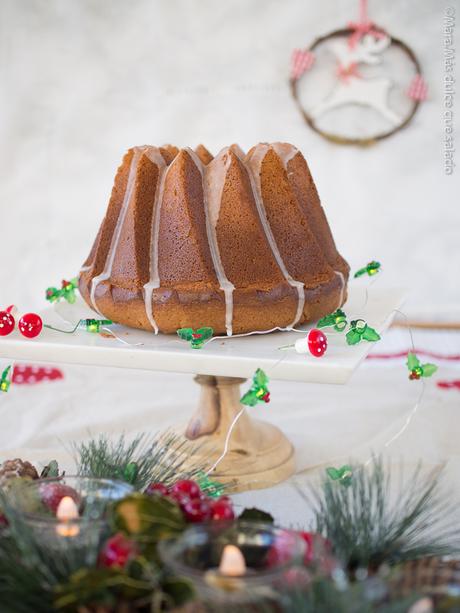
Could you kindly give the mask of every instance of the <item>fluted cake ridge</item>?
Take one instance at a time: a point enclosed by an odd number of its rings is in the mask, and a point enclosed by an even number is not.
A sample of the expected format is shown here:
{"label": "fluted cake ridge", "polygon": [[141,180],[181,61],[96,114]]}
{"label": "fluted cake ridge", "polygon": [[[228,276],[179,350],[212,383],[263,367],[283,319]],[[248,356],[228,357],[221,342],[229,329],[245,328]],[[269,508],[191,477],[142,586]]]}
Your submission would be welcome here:
{"label": "fluted cake ridge", "polygon": [[306,161],[298,149],[287,143],[260,143],[245,153],[235,144],[221,150],[215,157],[202,145],[195,148],[140,146],[128,149],[117,172],[108,208],[90,253],[80,272],[80,290],[87,303],[103,316],[119,323],[156,332],[172,333],[181,327],[211,326],[215,332],[231,334],[291,327],[320,317],[342,305],[345,299],[349,267],[337,250]]}

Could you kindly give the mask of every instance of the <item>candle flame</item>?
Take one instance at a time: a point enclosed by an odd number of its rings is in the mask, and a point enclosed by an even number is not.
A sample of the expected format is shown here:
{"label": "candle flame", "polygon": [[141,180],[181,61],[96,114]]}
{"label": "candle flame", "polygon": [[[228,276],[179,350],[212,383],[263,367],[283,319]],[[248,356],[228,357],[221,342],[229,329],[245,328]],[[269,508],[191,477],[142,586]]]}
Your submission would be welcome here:
{"label": "candle flame", "polygon": [[68,521],[78,519],[79,515],[77,506],[75,502],[72,497],[68,496],[64,496],[59,503],[57,508],[56,515],[57,519],[61,521]]}
{"label": "candle flame", "polygon": [[244,575],[246,571],[246,566],[245,559],[241,551],[237,546],[231,545],[226,545],[223,551],[219,567],[220,574],[229,577],[239,577]]}
{"label": "candle flame", "polygon": [[78,519],[79,517],[78,507],[72,497],[68,496],[64,496],[59,503],[56,513],[56,516],[60,523],[56,527],[56,532],[59,536],[68,537],[74,537],[78,535],[80,531],[79,526],[71,522]]}

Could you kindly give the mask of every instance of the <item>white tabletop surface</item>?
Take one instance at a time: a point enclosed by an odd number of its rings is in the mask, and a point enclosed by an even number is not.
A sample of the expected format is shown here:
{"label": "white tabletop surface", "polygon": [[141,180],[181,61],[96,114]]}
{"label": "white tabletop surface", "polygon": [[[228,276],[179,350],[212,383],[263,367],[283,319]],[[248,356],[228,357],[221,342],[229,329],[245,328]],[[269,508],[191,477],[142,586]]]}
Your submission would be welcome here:
{"label": "white tabletop surface", "polygon": [[[182,374],[60,364],[64,379],[32,385],[11,385],[8,394],[0,394],[0,460],[17,457],[28,459],[42,466],[55,456],[70,475],[74,469],[70,444],[103,433],[115,439],[123,432],[129,439],[140,432],[153,433],[189,420],[199,399],[199,387],[189,374]],[[296,452],[297,474],[294,480],[305,487],[330,465],[336,466],[351,460],[364,461],[373,453],[383,453],[385,443],[401,429],[413,409],[420,392],[420,382],[409,380],[404,357],[394,359],[366,359],[346,385],[316,384],[274,380],[270,382],[271,403],[248,409],[253,417],[270,422],[281,428],[294,445]],[[440,369],[433,378],[426,381],[426,391],[418,409],[405,432],[386,450],[387,462],[412,468],[420,460],[427,469],[445,463],[452,478],[451,484],[453,493],[458,492],[460,421],[460,393],[458,389],[437,388],[437,380],[460,380],[460,362],[430,358],[421,354],[420,358],[436,362]],[[274,488],[237,495],[237,503],[261,506],[273,512],[278,521],[286,525],[307,525],[308,507],[298,494],[292,480]],[[413,331],[416,348],[447,355],[460,354],[460,333]],[[372,349],[372,354],[394,354],[410,349],[408,330],[391,328]],[[0,369],[9,362],[1,358]]]}

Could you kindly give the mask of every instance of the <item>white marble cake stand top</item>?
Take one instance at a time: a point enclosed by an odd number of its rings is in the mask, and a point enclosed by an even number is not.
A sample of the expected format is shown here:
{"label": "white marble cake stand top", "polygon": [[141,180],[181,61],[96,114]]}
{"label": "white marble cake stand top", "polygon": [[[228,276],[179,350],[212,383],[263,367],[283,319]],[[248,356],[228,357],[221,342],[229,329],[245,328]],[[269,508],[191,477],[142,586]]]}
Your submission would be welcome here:
{"label": "white marble cake stand top", "polygon": [[[72,335],[64,334],[46,329],[35,339],[24,339],[16,329],[10,336],[0,338],[0,356],[14,360],[80,364],[160,371],[168,371],[237,377],[251,377],[257,368],[262,368],[270,378],[295,381],[341,384],[346,382],[374,345],[364,341],[354,346],[347,346],[344,334],[335,333],[330,329],[325,330],[328,337],[328,350],[322,358],[316,358],[310,355],[299,355],[292,349],[282,351],[277,348],[292,343],[302,336],[297,332],[278,332],[241,337],[217,338],[200,349],[192,349],[189,344],[172,335],[155,334],[116,325],[109,328],[129,345],[109,336],[103,336],[80,330]],[[381,334],[391,323],[397,309],[401,307],[405,293],[400,289],[386,289],[369,287],[366,294],[365,282],[361,286],[351,283],[349,287],[349,298],[343,308],[350,319],[363,318]],[[41,312],[44,322],[67,330],[81,318],[99,317],[79,298],[74,305],[62,302]],[[313,326],[304,326],[306,331]]]}

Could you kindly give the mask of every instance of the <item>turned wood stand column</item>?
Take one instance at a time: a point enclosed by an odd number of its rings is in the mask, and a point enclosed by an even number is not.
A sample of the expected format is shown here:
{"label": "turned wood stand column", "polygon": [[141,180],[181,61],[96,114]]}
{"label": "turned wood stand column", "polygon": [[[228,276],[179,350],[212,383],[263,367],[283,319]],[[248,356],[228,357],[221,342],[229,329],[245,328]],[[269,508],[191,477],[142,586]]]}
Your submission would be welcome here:
{"label": "turned wood stand column", "polygon": [[[283,433],[275,426],[252,418],[250,414],[251,408],[247,407],[233,429],[227,454],[210,476],[224,483],[235,484],[232,491],[241,491],[269,487],[286,479],[293,474],[295,468],[293,447]],[[196,375],[195,380],[201,387],[200,397],[198,406],[185,431],[185,437],[200,444],[198,455],[202,457],[204,465],[210,466],[222,454],[228,430],[232,422],[243,406],[238,402],[241,396],[240,385],[246,381],[241,378],[201,375]]]}

